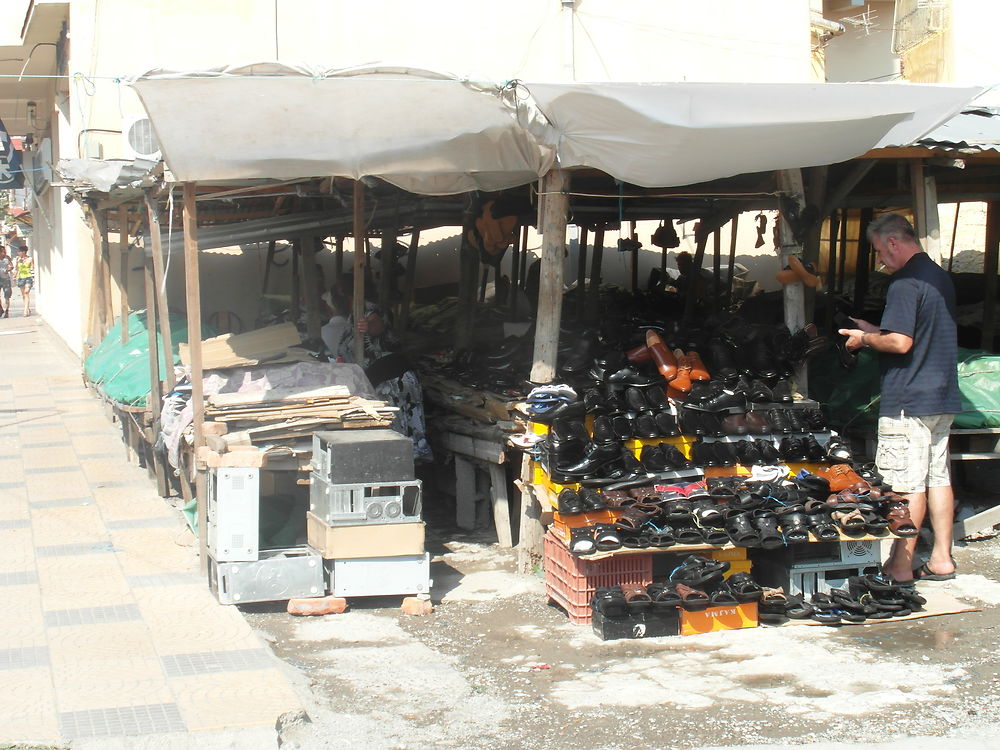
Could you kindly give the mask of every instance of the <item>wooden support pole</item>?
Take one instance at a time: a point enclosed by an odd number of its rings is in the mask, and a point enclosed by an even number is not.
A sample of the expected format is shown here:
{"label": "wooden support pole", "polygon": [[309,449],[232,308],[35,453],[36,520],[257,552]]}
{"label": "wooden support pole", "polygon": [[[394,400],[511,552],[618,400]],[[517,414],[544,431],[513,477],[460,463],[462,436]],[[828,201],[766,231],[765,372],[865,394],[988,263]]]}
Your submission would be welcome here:
{"label": "wooden support pole", "polygon": [[335,280],[338,280],[343,273],[344,261],[343,263],[344,249],[344,236],[338,235],[335,239]]}
{"label": "wooden support pole", "polygon": [[107,335],[114,323],[114,312],[113,289],[111,266],[111,255],[108,222],[108,210],[100,210],[98,214],[98,222],[101,233],[101,261],[103,297],[105,307],[103,319],[104,323],[101,335],[102,340]]}
{"label": "wooden support pole", "polygon": [[[802,329],[806,323],[804,286],[801,280],[784,286],[784,321],[789,330],[794,333]],[[778,171],[778,190],[798,205],[800,216],[805,203],[804,196],[804,188],[800,169],[792,169]],[[801,255],[803,249],[796,241],[792,227],[784,217],[779,216],[779,247],[780,253],[779,268],[787,267],[789,255]],[[807,396],[808,388],[806,369],[803,364],[797,368],[793,376],[794,386],[803,396]]]}
{"label": "wooden support pole", "polygon": [[521,289],[524,289],[528,281],[528,230],[532,228],[526,223],[521,231],[521,268],[516,274],[521,277]]}
{"label": "wooden support pole", "polygon": [[108,308],[111,302],[111,283],[110,270],[108,266],[108,211],[94,211],[94,281],[97,291],[94,300],[97,319],[94,331],[96,343],[104,339],[112,322],[108,316]]}
{"label": "wooden support pole", "polygon": [[457,316],[455,327],[455,346],[458,351],[466,350],[472,345],[475,326],[476,314],[477,285],[479,276],[480,256],[479,249],[470,242],[470,237],[474,236],[476,216],[474,195],[467,195],[466,205],[463,215],[463,222],[459,252],[459,286]]}
{"label": "wooden support pole", "polygon": [[540,270],[533,365],[530,379],[535,383],[549,383],[554,378],[557,364],[558,344],[562,305],[564,254],[566,243],[566,231],[568,212],[568,197],[565,191],[569,188],[568,174],[564,170],[555,169],[548,172],[543,179],[542,191],[545,195],[544,212],[542,219],[544,229]]}
{"label": "wooden support pole", "polygon": [[733,284],[735,269],[738,233],[739,213],[736,213],[731,220],[731,230],[726,291],[727,306],[731,307],[733,302]]}
{"label": "wooden support pole", "polygon": [[88,212],[87,217],[92,233],[93,252],[91,268],[91,281],[88,308],[86,335],[90,345],[96,347],[100,342],[100,319],[104,306],[102,296],[103,292],[101,284],[101,246],[100,231],[96,216],[93,212]]}
{"label": "wooden support pole", "polygon": [[839,212],[835,210],[829,215],[828,238],[827,281],[826,284],[828,290],[833,291],[837,285],[837,244],[839,232],[840,221]]}
{"label": "wooden support pole", "polygon": [[128,261],[129,249],[128,234],[129,222],[129,214],[127,206],[122,206],[119,210],[119,238],[118,243],[119,279],[121,322],[121,344],[125,347],[129,342],[129,330],[128,319],[130,307],[128,289],[129,265]]}
{"label": "wooden support pole", "polygon": [[720,306],[721,292],[721,229],[716,229],[713,233],[713,309],[718,310]]}
{"label": "wooden support pole", "polygon": [[692,264],[691,276],[689,280],[685,294],[685,308],[684,319],[691,322],[695,316],[695,308],[697,300],[697,287],[702,285],[699,283],[709,232],[702,228],[704,222],[700,222],[696,231],[696,249]]}
{"label": "wooden support pole", "polygon": [[172,391],[176,383],[173,364],[173,347],[165,283],[159,214],[157,205],[148,190],[145,194],[145,199],[151,243],[149,250],[152,259],[154,278],[154,293],[164,360],[166,368],[163,377],[167,392]]}
{"label": "wooden support pole", "polygon": [[302,242],[300,238],[297,238],[292,241],[291,247],[292,253],[291,274],[291,313],[292,321],[297,323],[300,319],[301,315],[301,262]]}
{"label": "wooden support pole", "polygon": [[276,240],[270,240],[268,244],[268,248],[266,257],[266,261],[262,286],[262,295],[266,295],[268,291],[271,271],[276,252]]}
{"label": "wooden support pole", "polygon": [[936,180],[933,175],[925,175],[923,162],[917,162],[911,165],[911,188],[913,192],[913,202],[917,236],[923,249],[931,259],[940,264],[942,259],[940,236],[940,219],[938,210]]}
{"label": "wooden support pole", "polygon": [[404,279],[403,300],[401,309],[399,329],[401,333],[408,329],[412,304],[414,296],[414,283],[420,233],[420,229],[414,229],[412,234],[408,252]]}
{"label": "wooden support pole", "polygon": [[[635,247],[630,253],[630,287],[633,294],[638,290],[638,279],[639,251]],[[636,221],[630,221],[630,239],[637,240],[636,229]]]}
{"label": "wooden support pole", "polygon": [[[353,267],[353,301],[351,314],[353,323],[356,327],[365,315],[365,259],[366,228],[364,218],[364,185],[359,180],[354,182],[353,203],[353,224],[354,244]],[[354,337],[353,352],[355,362],[363,366],[364,362],[364,338],[356,332]]]}
{"label": "wooden support pole", "polygon": [[955,204],[955,213],[952,234],[950,244],[948,266],[948,272],[952,272],[953,264],[954,254],[959,222],[959,216],[962,204],[960,201]]}
{"label": "wooden support pole", "polygon": [[837,280],[838,284],[837,289],[838,293],[843,293],[845,286],[846,265],[848,242],[848,237],[849,209],[845,209],[841,210],[839,251]]}
{"label": "wooden support pole", "polygon": [[148,341],[150,377],[150,393],[147,405],[154,419],[158,419],[161,410],[160,373],[156,318],[156,295],[152,259],[152,255],[145,255],[144,262],[144,284],[146,300],[146,325]]}
{"label": "wooden support pole", "polygon": [[480,304],[485,302],[487,284],[488,282],[490,266],[484,265],[482,269],[481,279],[479,287],[478,300]]}
{"label": "wooden support pole", "polygon": [[[193,426],[194,434],[193,451],[196,456],[198,449],[205,444],[204,427],[204,407],[200,283],[197,225],[196,183],[186,181],[183,185],[183,222],[188,343],[190,360],[191,386],[191,401],[193,409]],[[206,482],[204,471],[198,471],[196,477],[196,489],[199,544],[199,566],[202,573],[208,574],[207,539],[208,532]]]}
{"label": "wooden support pole", "polygon": [[871,247],[867,235],[867,227],[874,217],[874,210],[870,208],[861,208],[858,242],[858,249],[855,273],[854,310],[860,313],[864,306],[868,287],[870,260],[870,251]]}
{"label": "wooden support pole", "polygon": [[321,239],[315,236],[306,236],[301,238],[300,244],[302,253],[302,280],[306,312],[306,335],[308,339],[319,339],[322,324],[319,311],[319,301],[320,293],[316,283],[316,255]]}
{"label": "wooden support pole", "polygon": [[588,240],[588,231],[586,227],[581,227],[578,249],[577,268],[576,307],[576,319],[580,320],[584,319],[586,299],[587,244]]}
{"label": "wooden support pole", "polygon": [[594,232],[593,251],[591,261],[590,281],[587,295],[588,299],[587,304],[588,318],[593,320],[598,313],[599,303],[599,292],[601,280],[605,230],[604,225],[599,225]]}
{"label": "wooden support pole", "polygon": [[[398,231],[398,226],[394,223],[390,226],[385,228],[382,233],[381,250],[380,256],[379,303],[383,311],[389,311],[394,301],[393,297],[394,275],[396,263],[396,246]],[[397,199],[396,214],[398,214],[399,203]]]}
{"label": "wooden support pole", "polygon": [[520,278],[520,260],[522,244],[521,238],[522,234],[520,226],[515,226],[513,233],[513,244],[511,252],[511,276],[509,296],[509,313],[512,321],[516,321],[518,316],[518,309]]}
{"label": "wooden support pole", "polygon": [[983,275],[985,287],[984,291],[983,324],[981,342],[981,348],[988,351],[993,351],[993,345],[996,323],[995,311],[997,299],[997,284],[998,256],[1000,249],[1000,202],[992,201],[987,204],[987,219]]}

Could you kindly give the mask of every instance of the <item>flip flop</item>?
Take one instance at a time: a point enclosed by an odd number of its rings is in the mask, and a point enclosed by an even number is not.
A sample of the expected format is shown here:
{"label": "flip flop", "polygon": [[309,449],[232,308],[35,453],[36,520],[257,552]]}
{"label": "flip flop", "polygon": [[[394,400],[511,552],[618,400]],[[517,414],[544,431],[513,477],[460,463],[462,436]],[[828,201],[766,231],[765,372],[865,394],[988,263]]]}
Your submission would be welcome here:
{"label": "flip flop", "polygon": [[956,573],[937,574],[930,570],[926,562],[914,571],[914,577],[916,580],[927,581],[944,581],[956,579]]}

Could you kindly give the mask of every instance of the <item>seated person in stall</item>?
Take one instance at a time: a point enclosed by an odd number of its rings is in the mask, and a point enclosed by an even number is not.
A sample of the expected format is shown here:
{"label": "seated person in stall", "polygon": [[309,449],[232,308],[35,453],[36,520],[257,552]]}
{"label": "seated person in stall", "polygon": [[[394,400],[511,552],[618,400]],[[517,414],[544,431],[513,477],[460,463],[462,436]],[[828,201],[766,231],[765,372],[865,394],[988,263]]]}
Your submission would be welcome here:
{"label": "seated person in stall", "polygon": [[[353,312],[353,297],[354,283],[353,274],[343,274],[331,289],[334,306],[345,314],[345,325],[334,352],[339,361],[354,362],[354,336],[361,335],[364,341],[363,362],[356,362],[363,367],[378,396],[398,408],[392,428],[412,439],[414,447],[415,461],[430,461],[434,458],[426,436],[422,391],[417,375],[402,352],[397,351],[398,343],[392,332],[388,315],[382,311],[374,301],[366,299],[364,305],[365,316],[355,323]],[[365,283],[366,293],[374,288],[371,283]]]}

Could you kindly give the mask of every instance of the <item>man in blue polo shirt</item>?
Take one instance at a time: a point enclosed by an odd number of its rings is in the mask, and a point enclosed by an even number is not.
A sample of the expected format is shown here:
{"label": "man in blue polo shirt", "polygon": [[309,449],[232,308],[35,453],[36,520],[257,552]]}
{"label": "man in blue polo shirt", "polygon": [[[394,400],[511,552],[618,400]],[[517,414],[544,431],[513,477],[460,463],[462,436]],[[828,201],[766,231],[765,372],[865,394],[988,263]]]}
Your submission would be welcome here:
{"label": "man in blue polo shirt", "polygon": [[923,251],[908,219],[892,213],[879,216],[868,225],[867,235],[881,262],[891,274],[884,311],[879,327],[855,318],[858,329],[840,329],[839,334],[848,336],[847,349],[854,350],[867,346],[879,352],[881,375],[881,398],[876,463],[887,484],[909,500],[909,512],[918,529],[929,512],[935,545],[927,562],[914,571],[912,564],[917,538],[897,539],[883,568],[885,573],[901,583],[917,578],[928,580],[946,580],[955,577],[955,566],[951,555],[954,497],[950,482],[948,440],[953,416],[961,410],[957,376],[957,341],[954,287],[948,275]]}

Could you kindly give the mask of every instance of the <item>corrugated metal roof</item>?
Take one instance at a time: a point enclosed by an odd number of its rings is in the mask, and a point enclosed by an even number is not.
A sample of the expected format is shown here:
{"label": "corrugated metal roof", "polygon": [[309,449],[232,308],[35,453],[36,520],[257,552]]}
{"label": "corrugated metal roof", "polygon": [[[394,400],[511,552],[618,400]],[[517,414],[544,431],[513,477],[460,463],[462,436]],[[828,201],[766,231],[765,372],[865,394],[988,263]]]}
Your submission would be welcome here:
{"label": "corrugated metal roof", "polygon": [[959,150],[964,152],[991,151],[1000,151],[1000,108],[990,107],[977,107],[966,109],[917,141],[916,145],[938,148]]}

